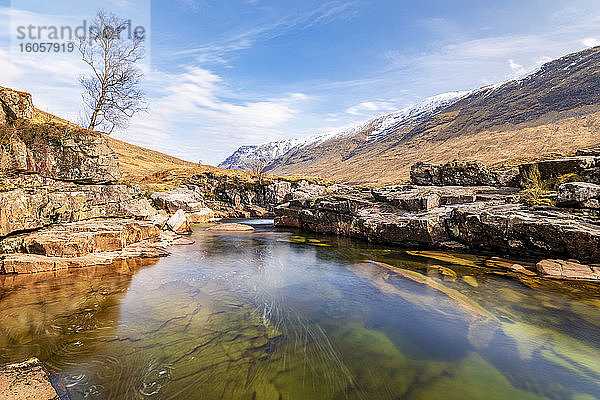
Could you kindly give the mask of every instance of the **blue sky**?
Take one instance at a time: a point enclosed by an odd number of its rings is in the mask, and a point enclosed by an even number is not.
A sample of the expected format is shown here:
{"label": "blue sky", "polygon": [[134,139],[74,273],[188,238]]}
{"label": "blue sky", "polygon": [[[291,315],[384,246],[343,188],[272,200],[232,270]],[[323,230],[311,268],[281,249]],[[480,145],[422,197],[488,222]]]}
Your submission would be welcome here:
{"label": "blue sky", "polygon": [[[137,116],[126,131],[115,133],[117,137],[190,160],[217,164],[239,146],[333,130],[416,103],[426,97],[449,91],[471,89],[519,76],[550,59],[600,43],[600,4],[597,0],[549,1],[367,1],[273,1],[251,0],[227,1],[189,0],[156,1],[144,0],[105,0],[101,6],[144,26],[148,33],[148,57],[143,67],[146,77],[144,84],[150,107],[149,113]],[[27,0],[0,1],[0,84],[32,92],[38,107],[76,121],[80,112],[80,90],[76,78],[86,70],[74,54],[20,54],[13,39],[17,23],[77,24],[83,19],[90,19],[99,2],[56,0],[52,2]]]}

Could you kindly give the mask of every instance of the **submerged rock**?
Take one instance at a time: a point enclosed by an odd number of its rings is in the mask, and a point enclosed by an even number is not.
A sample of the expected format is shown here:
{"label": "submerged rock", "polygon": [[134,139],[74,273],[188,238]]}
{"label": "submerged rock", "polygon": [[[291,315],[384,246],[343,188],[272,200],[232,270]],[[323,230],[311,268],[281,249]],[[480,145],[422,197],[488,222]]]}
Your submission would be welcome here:
{"label": "submerged rock", "polygon": [[561,279],[585,280],[600,281],[600,267],[594,267],[586,265],[573,261],[557,260],[545,259],[536,264],[536,269],[542,274],[549,277]]}
{"label": "submerged rock", "polygon": [[45,370],[40,361],[36,358],[31,358],[24,361],[0,366],[0,399],[11,400],[60,400],[59,395],[52,385],[48,374]]}

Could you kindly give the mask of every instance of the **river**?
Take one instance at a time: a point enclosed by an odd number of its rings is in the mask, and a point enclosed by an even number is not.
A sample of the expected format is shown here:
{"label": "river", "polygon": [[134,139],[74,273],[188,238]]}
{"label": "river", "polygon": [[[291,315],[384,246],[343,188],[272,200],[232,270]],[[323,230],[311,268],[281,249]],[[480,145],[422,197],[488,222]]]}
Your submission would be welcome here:
{"label": "river", "polygon": [[257,230],[250,233],[207,232],[198,227],[192,237],[194,245],[173,247],[171,257],[150,261],[123,262],[116,265],[20,276],[0,276],[0,364],[38,356],[52,373],[57,385],[67,387],[72,399],[310,399],[450,399],[567,399],[580,400],[600,398],[600,288],[581,282],[556,282],[533,277],[507,275],[503,266],[513,261],[481,256],[422,251],[408,251],[347,239],[276,229],[267,221],[251,221]]}

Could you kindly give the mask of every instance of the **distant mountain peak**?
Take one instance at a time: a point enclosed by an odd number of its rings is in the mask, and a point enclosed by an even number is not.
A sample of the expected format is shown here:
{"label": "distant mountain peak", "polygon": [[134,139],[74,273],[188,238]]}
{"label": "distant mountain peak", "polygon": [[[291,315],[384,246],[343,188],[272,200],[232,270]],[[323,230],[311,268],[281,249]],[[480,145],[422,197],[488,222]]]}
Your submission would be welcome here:
{"label": "distant mountain peak", "polygon": [[261,159],[271,163],[291,151],[296,151],[307,146],[318,145],[329,140],[350,137],[365,131],[370,131],[365,141],[379,140],[402,126],[418,122],[441,111],[473,91],[456,91],[445,93],[430,97],[419,103],[404,108],[395,112],[370,119],[366,121],[333,131],[314,134],[306,137],[272,141],[257,145],[244,145],[239,148],[219,165],[219,168],[248,170],[253,160]]}

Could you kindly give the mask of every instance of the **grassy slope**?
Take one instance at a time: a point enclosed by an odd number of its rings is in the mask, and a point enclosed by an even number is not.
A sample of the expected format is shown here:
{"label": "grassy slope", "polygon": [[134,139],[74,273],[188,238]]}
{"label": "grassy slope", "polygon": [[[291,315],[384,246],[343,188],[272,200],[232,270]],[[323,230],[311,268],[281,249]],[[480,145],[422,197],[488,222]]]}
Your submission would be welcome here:
{"label": "grassy slope", "polygon": [[[256,182],[256,177],[247,171],[229,170],[206,165],[201,165],[159,152],[131,144],[105,135],[109,145],[115,152],[118,158],[122,181],[131,184],[139,184],[144,189],[149,191],[170,189],[179,186],[189,177],[193,175],[209,174],[209,175],[237,181]],[[36,115],[32,122],[37,123],[49,123],[65,125],[80,129],[76,124],[38,109],[36,109]],[[276,178],[292,181],[303,179],[313,183],[324,184],[330,184],[330,180],[297,175]],[[266,180],[277,177],[270,176]]]}
{"label": "grassy slope", "polygon": [[277,162],[271,172],[278,174],[301,173],[316,176],[325,175],[344,182],[387,184],[408,180],[410,166],[418,161],[445,162],[455,159],[477,160],[492,164],[514,159],[529,159],[548,153],[573,153],[576,149],[600,146],[600,46],[568,55],[548,63],[526,79],[511,81],[492,89],[479,91],[459,101],[438,115],[391,134],[381,142],[364,142],[366,131],[353,138],[338,139],[304,149],[296,154],[286,154],[283,160]]}

